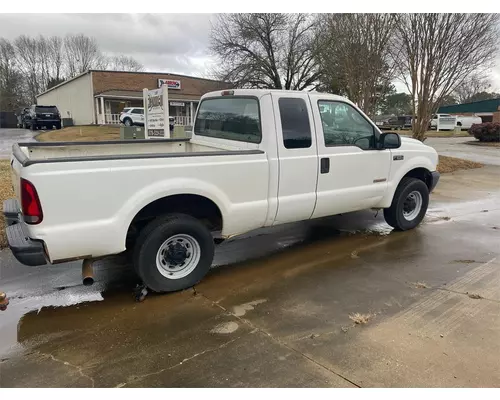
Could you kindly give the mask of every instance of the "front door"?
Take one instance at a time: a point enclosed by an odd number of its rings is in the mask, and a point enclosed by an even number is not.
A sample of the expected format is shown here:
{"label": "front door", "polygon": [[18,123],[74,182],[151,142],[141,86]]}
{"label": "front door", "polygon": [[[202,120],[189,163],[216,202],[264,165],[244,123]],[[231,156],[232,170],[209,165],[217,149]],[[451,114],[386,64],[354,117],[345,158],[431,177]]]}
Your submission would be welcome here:
{"label": "front door", "polygon": [[273,108],[278,111],[274,113],[277,132],[277,143],[279,163],[278,209],[274,224],[278,224],[295,221],[309,219],[313,212],[316,199],[316,184],[318,168],[316,143],[312,136],[313,120],[310,105],[304,99],[302,94],[290,92],[282,94],[272,93]]}
{"label": "front door", "polygon": [[373,124],[352,105],[341,101],[323,100],[319,98],[311,102],[315,121],[317,136],[318,155],[321,168],[317,184],[317,200],[312,218],[320,217],[374,207],[386,193],[391,160],[390,150],[377,150],[378,132]]}

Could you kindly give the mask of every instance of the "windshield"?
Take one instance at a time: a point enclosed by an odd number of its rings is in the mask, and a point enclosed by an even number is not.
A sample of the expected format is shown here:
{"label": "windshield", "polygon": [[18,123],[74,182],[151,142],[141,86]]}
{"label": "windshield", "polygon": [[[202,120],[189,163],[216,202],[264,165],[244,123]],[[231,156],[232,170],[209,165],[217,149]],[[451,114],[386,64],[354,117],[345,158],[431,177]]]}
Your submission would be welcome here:
{"label": "windshield", "polygon": [[58,113],[57,107],[53,106],[36,106],[35,111],[41,113]]}
{"label": "windshield", "polygon": [[195,123],[194,132],[196,135],[205,136],[244,142],[257,143],[261,143],[261,127],[258,100],[254,98],[240,97],[221,97],[219,98],[209,98],[202,101],[200,105]]}

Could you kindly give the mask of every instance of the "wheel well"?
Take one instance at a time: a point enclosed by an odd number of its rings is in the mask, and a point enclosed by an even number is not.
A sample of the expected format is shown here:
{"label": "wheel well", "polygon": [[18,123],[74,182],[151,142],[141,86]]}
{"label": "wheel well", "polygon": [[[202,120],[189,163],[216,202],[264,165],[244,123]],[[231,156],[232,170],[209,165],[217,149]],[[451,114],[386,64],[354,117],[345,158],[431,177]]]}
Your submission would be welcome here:
{"label": "wheel well", "polygon": [[169,213],[182,213],[190,215],[200,220],[212,231],[218,231],[222,230],[223,222],[222,215],[217,205],[211,200],[203,196],[188,194],[183,194],[164,197],[153,202],[142,208],[134,218],[129,227],[127,234],[127,238],[136,236],[140,230],[156,217],[162,215]]}
{"label": "wheel well", "polygon": [[421,180],[426,184],[429,189],[430,190],[432,186],[432,175],[430,171],[425,168],[415,168],[407,173],[404,177],[409,177],[416,178]]}

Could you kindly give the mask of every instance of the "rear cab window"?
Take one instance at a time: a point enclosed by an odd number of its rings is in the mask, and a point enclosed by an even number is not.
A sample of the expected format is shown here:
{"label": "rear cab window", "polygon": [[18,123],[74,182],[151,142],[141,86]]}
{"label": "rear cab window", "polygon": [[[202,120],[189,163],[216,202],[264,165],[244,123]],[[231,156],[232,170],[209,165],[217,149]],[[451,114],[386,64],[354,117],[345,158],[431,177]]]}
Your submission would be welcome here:
{"label": "rear cab window", "polygon": [[199,106],[194,128],[194,132],[196,135],[236,141],[254,143],[260,143],[262,138],[259,103],[257,98],[240,96],[230,96],[226,97],[217,97],[204,99]]}
{"label": "rear cab window", "polygon": [[53,106],[35,106],[35,111],[38,113],[58,113],[58,111],[57,107]]}

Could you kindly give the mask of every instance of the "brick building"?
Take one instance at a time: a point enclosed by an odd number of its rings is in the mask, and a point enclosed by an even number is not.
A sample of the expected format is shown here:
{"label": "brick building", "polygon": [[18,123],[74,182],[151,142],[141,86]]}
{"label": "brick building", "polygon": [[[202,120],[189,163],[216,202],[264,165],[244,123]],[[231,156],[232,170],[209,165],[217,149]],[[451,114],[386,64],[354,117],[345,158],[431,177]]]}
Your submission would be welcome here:
{"label": "brick building", "polygon": [[46,91],[37,96],[37,104],[44,105],[57,105],[62,118],[72,118],[75,125],[100,124],[119,124],[119,113],[126,107],[143,107],[143,88],[154,89],[164,84],[168,85],[169,91],[169,115],[175,118],[177,125],[190,125],[200,99],[203,94],[216,90],[230,88],[230,84],[223,82],[200,78],[167,73],[133,72],[89,70]]}

